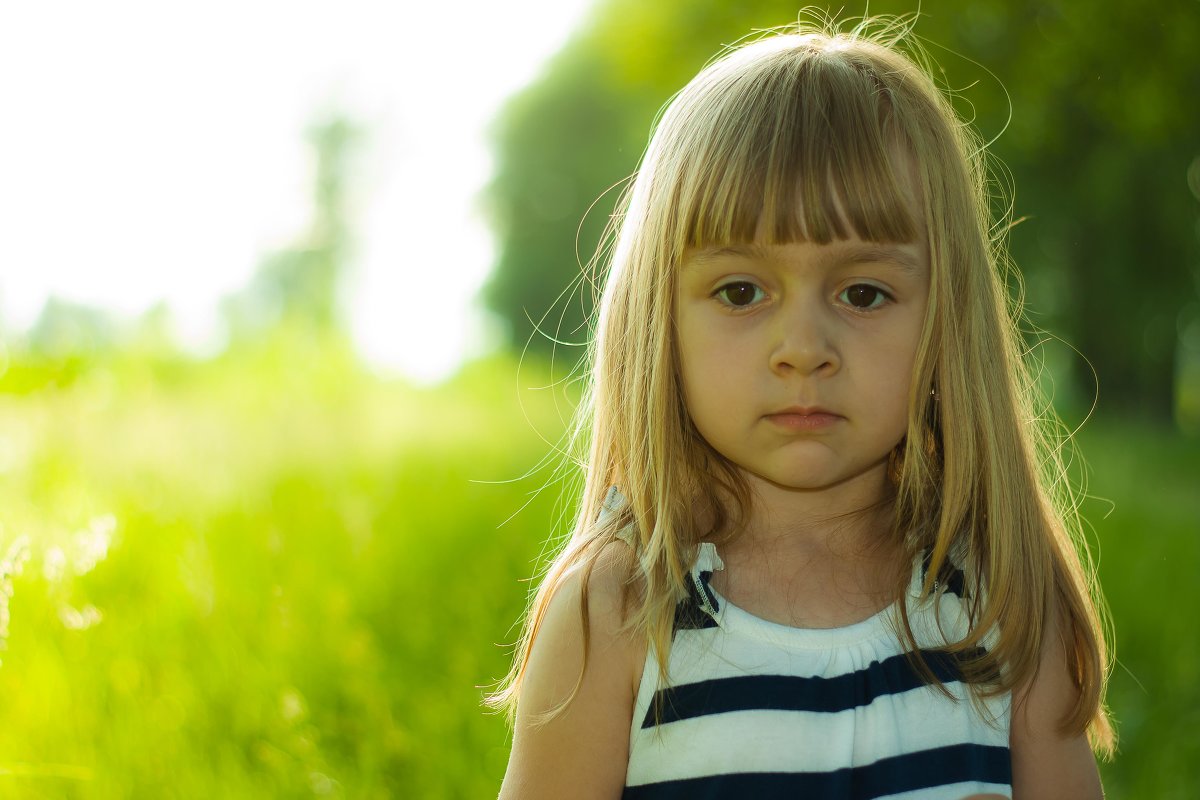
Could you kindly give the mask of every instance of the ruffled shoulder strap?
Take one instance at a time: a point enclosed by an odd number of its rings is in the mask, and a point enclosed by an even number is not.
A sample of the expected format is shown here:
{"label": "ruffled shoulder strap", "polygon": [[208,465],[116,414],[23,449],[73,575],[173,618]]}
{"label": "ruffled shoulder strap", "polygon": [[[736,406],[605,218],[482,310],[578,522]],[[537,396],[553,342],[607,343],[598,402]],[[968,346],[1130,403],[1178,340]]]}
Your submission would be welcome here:
{"label": "ruffled shoulder strap", "polygon": [[[624,509],[626,502],[624,495],[620,492],[616,486],[611,486],[606,494],[596,519],[597,526],[603,524],[614,518]],[[616,532],[615,536],[636,550],[636,540],[632,524],[624,526]]]}
{"label": "ruffled shoulder strap", "polygon": [[707,542],[701,542],[698,547],[697,557],[688,575],[687,596],[677,604],[674,622],[674,631],[704,629],[719,626],[720,602],[709,584],[714,571],[724,569],[724,564],[717,552],[714,544]]}
{"label": "ruffled shoulder strap", "polygon": [[[702,542],[698,546],[695,560],[689,571],[686,588],[687,596],[677,604],[674,622],[674,631],[715,627],[720,609],[719,600],[709,584],[714,571],[724,569],[724,564],[717,552],[715,545],[709,542]],[[597,518],[597,523],[603,523],[621,512],[626,504],[626,498],[614,485],[608,490]],[[632,523],[617,531],[617,537],[636,549],[636,543]]]}
{"label": "ruffled shoulder strap", "polygon": [[[959,565],[962,561],[961,553],[957,548],[948,555],[935,579],[933,590],[934,595],[943,590],[962,599],[967,599],[966,581],[964,571]],[[918,595],[932,565],[933,548],[929,547],[923,551],[919,575],[919,580],[916,584],[916,591]]]}

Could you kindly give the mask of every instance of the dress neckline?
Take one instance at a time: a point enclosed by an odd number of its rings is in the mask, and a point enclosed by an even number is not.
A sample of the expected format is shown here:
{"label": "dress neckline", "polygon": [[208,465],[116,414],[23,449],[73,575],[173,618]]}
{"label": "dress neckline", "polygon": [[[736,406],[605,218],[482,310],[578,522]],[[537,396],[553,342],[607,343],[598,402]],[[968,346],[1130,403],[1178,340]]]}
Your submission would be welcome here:
{"label": "dress neckline", "polygon": [[[778,646],[799,649],[823,649],[880,639],[894,640],[898,629],[898,601],[894,601],[865,619],[842,626],[827,628],[812,628],[798,627],[763,619],[731,602],[710,585],[712,572],[725,569],[715,544],[703,541],[699,546],[695,563],[691,571],[692,580],[716,602],[701,605],[701,609],[715,620],[718,626],[731,633],[736,632],[767,640]],[[922,566],[919,560],[914,564],[913,573],[905,599],[912,611],[912,600],[920,595]]]}

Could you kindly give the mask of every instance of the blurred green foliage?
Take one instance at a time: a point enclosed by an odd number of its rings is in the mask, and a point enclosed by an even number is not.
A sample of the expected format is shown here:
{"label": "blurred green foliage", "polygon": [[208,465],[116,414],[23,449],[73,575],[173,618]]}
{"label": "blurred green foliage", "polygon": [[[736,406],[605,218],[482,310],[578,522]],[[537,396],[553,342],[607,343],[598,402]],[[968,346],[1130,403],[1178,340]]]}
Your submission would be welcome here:
{"label": "blurred green foliage", "polygon": [[421,390],[371,377],[340,339],[281,329],[265,341],[209,362],[106,359],[25,369],[18,359],[0,382],[1,557],[24,567],[11,579],[7,644],[0,672],[0,789],[2,797],[481,797],[494,793],[507,756],[504,721],[480,709],[482,690],[507,670],[508,649],[525,598],[515,576],[530,575],[550,527],[557,498],[537,493],[546,475],[520,479],[546,452],[545,442],[519,422],[526,413],[550,439],[562,428],[555,390],[518,392],[512,362],[478,363],[441,388]]}
{"label": "blurred green foliage", "polygon": [[347,195],[354,172],[356,150],[365,135],[361,127],[340,112],[312,122],[307,131],[307,140],[314,152],[316,167],[311,196],[313,215],[307,230],[293,246],[270,254],[263,259],[248,286],[223,299],[222,310],[233,343],[253,339],[280,323],[326,331],[334,330],[340,324],[341,298],[347,264],[352,251],[350,212]]}
{"label": "blurred green foliage", "polygon": [[[1011,253],[1025,272],[1032,323],[1069,341],[1082,355],[1060,356],[1061,401],[1087,405],[1095,393],[1092,365],[1099,376],[1101,408],[1168,419],[1178,410],[1186,425],[1200,425],[1195,399],[1200,388],[1200,190],[1199,112],[1200,64],[1193,51],[1200,36],[1200,9],[1192,0],[1173,0],[1150,9],[1126,2],[1074,0],[923,0],[916,29],[960,111],[993,144],[998,180],[1011,190],[1013,218],[1028,218],[1010,233]],[[514,342],[546,353],[556,339],[579,341],[594,298],[591,284],[571,285],[591,256],[625,179],[634,171],[658,109],[720,49],[755,30],[794,22],[798,5],[775,0],[730,4],[659,0],[601,0],[588,23],[536,81],[511,102],[495,132],[499,168],[489,195],[502,253],[485,297],[508,325]],[[872,14],[909,13],[915,3],[879,0],[868,5]],[[833,2],[820,10],[846,16],[864,9]],[[998,197],[998,214],[1009,206]]]}

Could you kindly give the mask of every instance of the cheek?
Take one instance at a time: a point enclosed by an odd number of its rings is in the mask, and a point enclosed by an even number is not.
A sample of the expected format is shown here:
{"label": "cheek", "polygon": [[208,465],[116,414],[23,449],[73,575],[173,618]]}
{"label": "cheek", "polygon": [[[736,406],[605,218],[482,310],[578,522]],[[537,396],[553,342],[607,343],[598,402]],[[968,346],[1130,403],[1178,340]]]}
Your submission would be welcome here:
{"label": "cheek", "polygon": [[681,340],[679,351],[681,383],[686,406],[694,418],[700,413],[712,392],[714,365],[711,352],[696,337],[692,336]]}
{"label": "cheek", "polygon": [[882,392],[881,401],[886,397],[887,409],[887,416],[895,430],[898,438],[903,436],[907,430],[908,406],[909,394],[916,358],[918,330],[913,330],[910,335],[899,335],[882,345],[878,350],[879,356],[875,363],[880,379]]}
{"label": "cheek", "polygon": [[729,419],[737,404],[738,389],[746,385],[747,377],[739,373],[745,359],[738,357],[735,346],[729,341],[729,337],[717,335],[711,328],[697,327],[689,329],[685,318],[680,320],[678,347],[681,383],[686,407],[697,429],[709,440]]}
{"label": "cheek", "polygon": [[679,355],[685,386],[703,387],[708,392],[727,392],[734,387],[744,385],[747,375],[752,369],[752,357],[747,342],[730,330],[712,325],[697,324],[689,328],[685,325],[680,325]]}
{"label": "cheek", "polygon": [[705,328],[685,304],[677,313],[675,332],[678,357],[684,390],[690,394],[711,370],[711,350]]}

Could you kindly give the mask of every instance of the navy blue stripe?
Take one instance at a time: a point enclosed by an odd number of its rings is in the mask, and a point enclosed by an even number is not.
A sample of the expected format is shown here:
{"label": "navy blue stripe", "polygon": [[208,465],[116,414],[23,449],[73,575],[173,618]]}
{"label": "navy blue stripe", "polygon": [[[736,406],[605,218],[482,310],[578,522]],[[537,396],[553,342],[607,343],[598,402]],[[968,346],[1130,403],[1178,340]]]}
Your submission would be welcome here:
{"label": "navy blue stripe", "polygon": [[845,768],[828,772],[776,773],[739,773],[671,781],[625,788],[622,797],[628,800],[728,800],[788,798],[836,798],[848,800],[868,800],[889,795],[970,781],[1006,785],[1011,784],[1011,758],[1008,748],[973,744],[960,744],[881,759],[869,765]]}
{"label": "navy blue stripe", "polygon": [[[660,713],[659,724],[726,712],[758,710],[837,712],[868,705],[878,697],[905,692],[926,684],[903,653],[879,661],[874,661],[862,669],[833,677],[809,677],[778,675],[752,675],[713,679],[657,690],[641,727],[648,728],[655,726],[656,708]],[[940,650],[920,650],[932,673],[943,683],[958,681],[962,676],[955,656]],[[979,658],[985,651],[980,648],[958,657],[965,659]]]}
{"label": "navy blue stripe", "polygon": [[[686,585],[688,597],[677,605],[673,625],[673,633],[682,630],[706,629],[718,626],[715,619],[703,609],[704,602],[695,585],[695,581],[687,580]],[[716,597],[708,584],[712,574],[711,570],[699,573],[701,583],[710,603],[714,609],[719,609]]]}
{"label": "navy blue stripe", "polygon": [[966,598],[967,596],[964,584],[965,580],[963,571],[959,569],[952,569],[946,578],[946,584],[948,592],[961,598]]}
{"label": "navy blue stripe", "polygon": [[717,627],[718,624],[713,617],[706,613],[697,605],[691,602],[686,601],[678,604],[676,608],[673,624],[673,631],[705,629]]}

